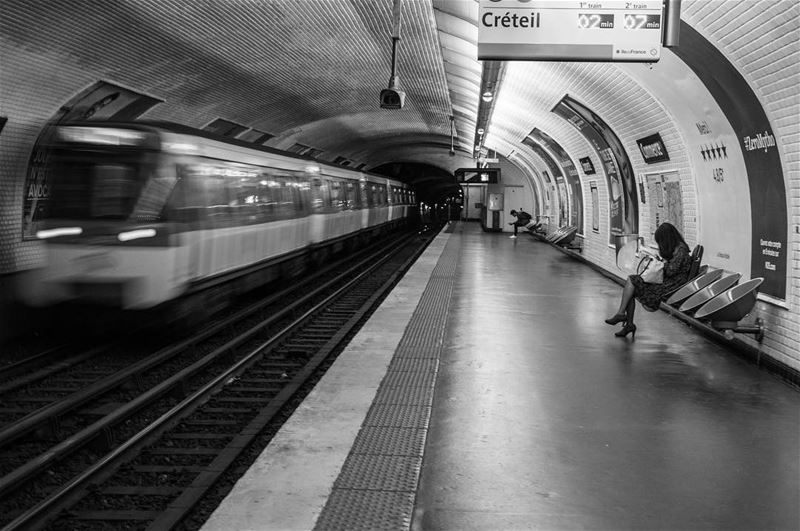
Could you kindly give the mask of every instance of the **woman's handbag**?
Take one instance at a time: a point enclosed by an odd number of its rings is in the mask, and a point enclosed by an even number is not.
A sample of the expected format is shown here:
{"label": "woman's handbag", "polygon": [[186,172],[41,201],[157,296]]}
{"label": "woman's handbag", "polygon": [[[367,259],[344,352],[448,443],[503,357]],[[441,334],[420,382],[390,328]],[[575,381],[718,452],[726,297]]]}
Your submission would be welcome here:
{"label": "woman's handbag", "polygon": [[663,283],[663,272],[664,262],[650,255],[646,255],[641,260],[637,269],[638,273],[645,282],[653,284],[659,284]]}

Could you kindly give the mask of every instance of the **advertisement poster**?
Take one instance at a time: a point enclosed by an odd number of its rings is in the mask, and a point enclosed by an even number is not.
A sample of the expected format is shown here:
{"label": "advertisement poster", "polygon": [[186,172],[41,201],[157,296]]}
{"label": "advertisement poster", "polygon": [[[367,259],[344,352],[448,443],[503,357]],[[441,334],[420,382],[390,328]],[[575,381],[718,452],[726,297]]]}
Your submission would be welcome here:
{"label": "advertisement poster", "polygon": [[614,244],[614,235],[627,234],[638,234],[638,198],[635,179],[629,158],[618,138],[603,120],[592,111],[566,94],[562,99],[551,111],[566,120],[582,134],[594,148],[602,163],[606,175],[609,192],[609,217],[610,225],[609,244]]}
{"label": "advertisement poster", "polygon": [[680,185],[680,179],[677,171],[671,171],[662,173],[646,174],[647,195],[650,199],[649,204],[650,227],[649,236],[649,241],[654,242],[654,231],[662,222],[668,222],[674,225],[682,234],[684,233],[682,197]]}
{"label": "advertisement poster", "polygon": [[570,208],[570,216],[568,224],[578,228],[578,232],[582,234],[584,230],[583,213],[583,193],[578,171],[569,156],[559,143],[538,128],[534,128],[528,136],[544,146],[555,155],[563,171],[564,178],[565,176]]}
{"label": "advertisement poster", "polygon": [[592,207],[592,228],[594,232],[599,232],[599,201],[597,183],[596,181],[589,181],[590,186]]}
{"label": "advertisement poster", "polygon": [[[682,21],[680,35],[681,45],[673,50],[692,70],[708,89],[722,110],[741,143],[740,147],[744,160],[748,177],[751,207],[751,276],[765,278],[760,287],[760,293],[781,301],[786,300],[787,255],[789,251],[787,240],[788,219],[785,183],[780,157],[772,127],[758,98],[747,82],[721,52],[690,26]],[[703,157],[726,156],[717,145],[706,147]],[[724,175],[720,174],[714,178],[724,179]]]}
{"label": "advertisement poster", "polygon": [[557,178],[556,181],[559,197],[559,228],[570,224],[569,209],[566,186],[563,178]]}
{"label": "advertisement poster", "polygon": [[555,161],[549,153],[538,143],[534,141],[529,137],[525,137],[522,141],[523,144],[531,147],[536,154],[544,161],[553,177],[559,177],[562,175],[560,166]]}

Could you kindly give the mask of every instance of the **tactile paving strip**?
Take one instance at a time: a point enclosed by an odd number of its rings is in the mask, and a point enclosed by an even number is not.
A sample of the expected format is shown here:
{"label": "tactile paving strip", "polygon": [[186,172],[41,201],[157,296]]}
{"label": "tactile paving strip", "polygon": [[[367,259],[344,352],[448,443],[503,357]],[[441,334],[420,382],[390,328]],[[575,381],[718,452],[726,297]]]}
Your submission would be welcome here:
{"label": "tactile paving strip", "polygon": [[393,427],[416,428],[427,428],[431,412],[431,408],[426,406],[399,404],[375,404],[370,409],[364,423],[365,426],[380,426]]}
{"label": "tactile paving strip", "polygon": [[388,427],[382,427],[364,426],[355,440],[352,450],[352,454],[365,454],[405,456],[422,456],[426,433],[424,429]]}
{"label": "tactile paving strip", "polygon": [[411,522],[411,514],[406,508],[414,504],[415,492],[397,492],[340,490],[334,489],[329,499],[324,512],[317,524],[315,529],[323,529],[357,531],[394,531],[400,529],[409,529]]}
{"label": "tactile paving strip", "polygon": [[446,321],[461,247],[461,237],[453,235],[448,240],[417,307],[411,318],[354,444],[315,527],[316,531],[339,530],[406,530],[410,529],[435,385],[444,338]]}
{"label": "tactile paving strip", "polygon": [[431,406],[433,399],[433,387],[419,387],[411,388],[386,386],[380,388],[374,400],[374,404],[402,404]]}
{"label": "tactile paving strip", "polygon": [[349,466],[345,466],[334,484],[334,489],[347,489],[414,492],[416,488],[419,471],[421,467],[422,456],[371,455],[351,454],[348,458]]}

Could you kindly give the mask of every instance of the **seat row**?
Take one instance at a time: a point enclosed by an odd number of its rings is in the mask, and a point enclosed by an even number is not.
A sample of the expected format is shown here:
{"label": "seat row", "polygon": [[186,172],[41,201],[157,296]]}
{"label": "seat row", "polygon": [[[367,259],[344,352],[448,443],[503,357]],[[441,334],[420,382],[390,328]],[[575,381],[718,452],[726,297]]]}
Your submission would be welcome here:
{"label": "seat row", "polygon": [[[703,245],[696,245],[691,254],[692,260],[688,282],[670,294],[665,302],[667,306],[707,324],[713,328],[722,332],[730,340],[734,332],[754,334],[759,343],[763,338],[764,330],[763,322],[759,317],[753,325],[744,325],[740,322],[750,314],[755,306],[759,286],[765,280],[761,277],[750,279],[740,284],[742,274],[701,264],[703,256]],[[642,238],[626,239],[625,244],[617,249],[617,266],[624,270],[631,261],[631,253],[634,248],[633,260],[640,259]]]}

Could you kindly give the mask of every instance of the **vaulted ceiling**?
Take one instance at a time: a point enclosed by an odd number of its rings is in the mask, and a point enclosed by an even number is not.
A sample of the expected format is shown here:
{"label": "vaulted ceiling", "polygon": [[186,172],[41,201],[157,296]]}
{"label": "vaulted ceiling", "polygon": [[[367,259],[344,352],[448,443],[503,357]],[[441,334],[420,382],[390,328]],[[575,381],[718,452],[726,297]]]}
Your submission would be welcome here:
{"label": "vaulted ceiling", "polygon": [[[201,127],[219,118],[274,135],[267,145],[285,149],[299,143],[314,149],[322,161],[341,157],[367,168],[407,162],[425,164],[451,172],[456,168],[474,166],[475,139],[523,167],[536,166],[536,158],[520,142],[536,126],[566,146],[583,146],[572,127],[549,111],[563,94],[577,95],[617,126],[639,117],[624,116],[626,99],[635,96],[653,101],[652,90],[638,73],[647,65],[510,62],[495,68],[494,106],[481,108],[482,79],[489,64],[477,60],[478,4],[477,0],[403,0],[397,19],[394,0],[211,0],[191,3],[184,0],[117,0],[110,2],[79,0],[4,0],[0,36],[7,49],[24,50],[24,56],[4,56],[13,85],[29,93],[31,85],[41,86],[41,117],[52,116],[71,96],[100,79],[161,100],[144,116]],[[737,33],[759,38],[797,17],[797,3],[790,0],[741,1],[684,0],[682,17],[734,59],[743,47]],[[403,109],[380,109],[378,95],[390,83],[393,33],[399,35],[396,69],[406,99]],[[480,112],[487,123],[484,137],[475,136]],[[27,94],[10,94],[3,97],[23,97]]]}

